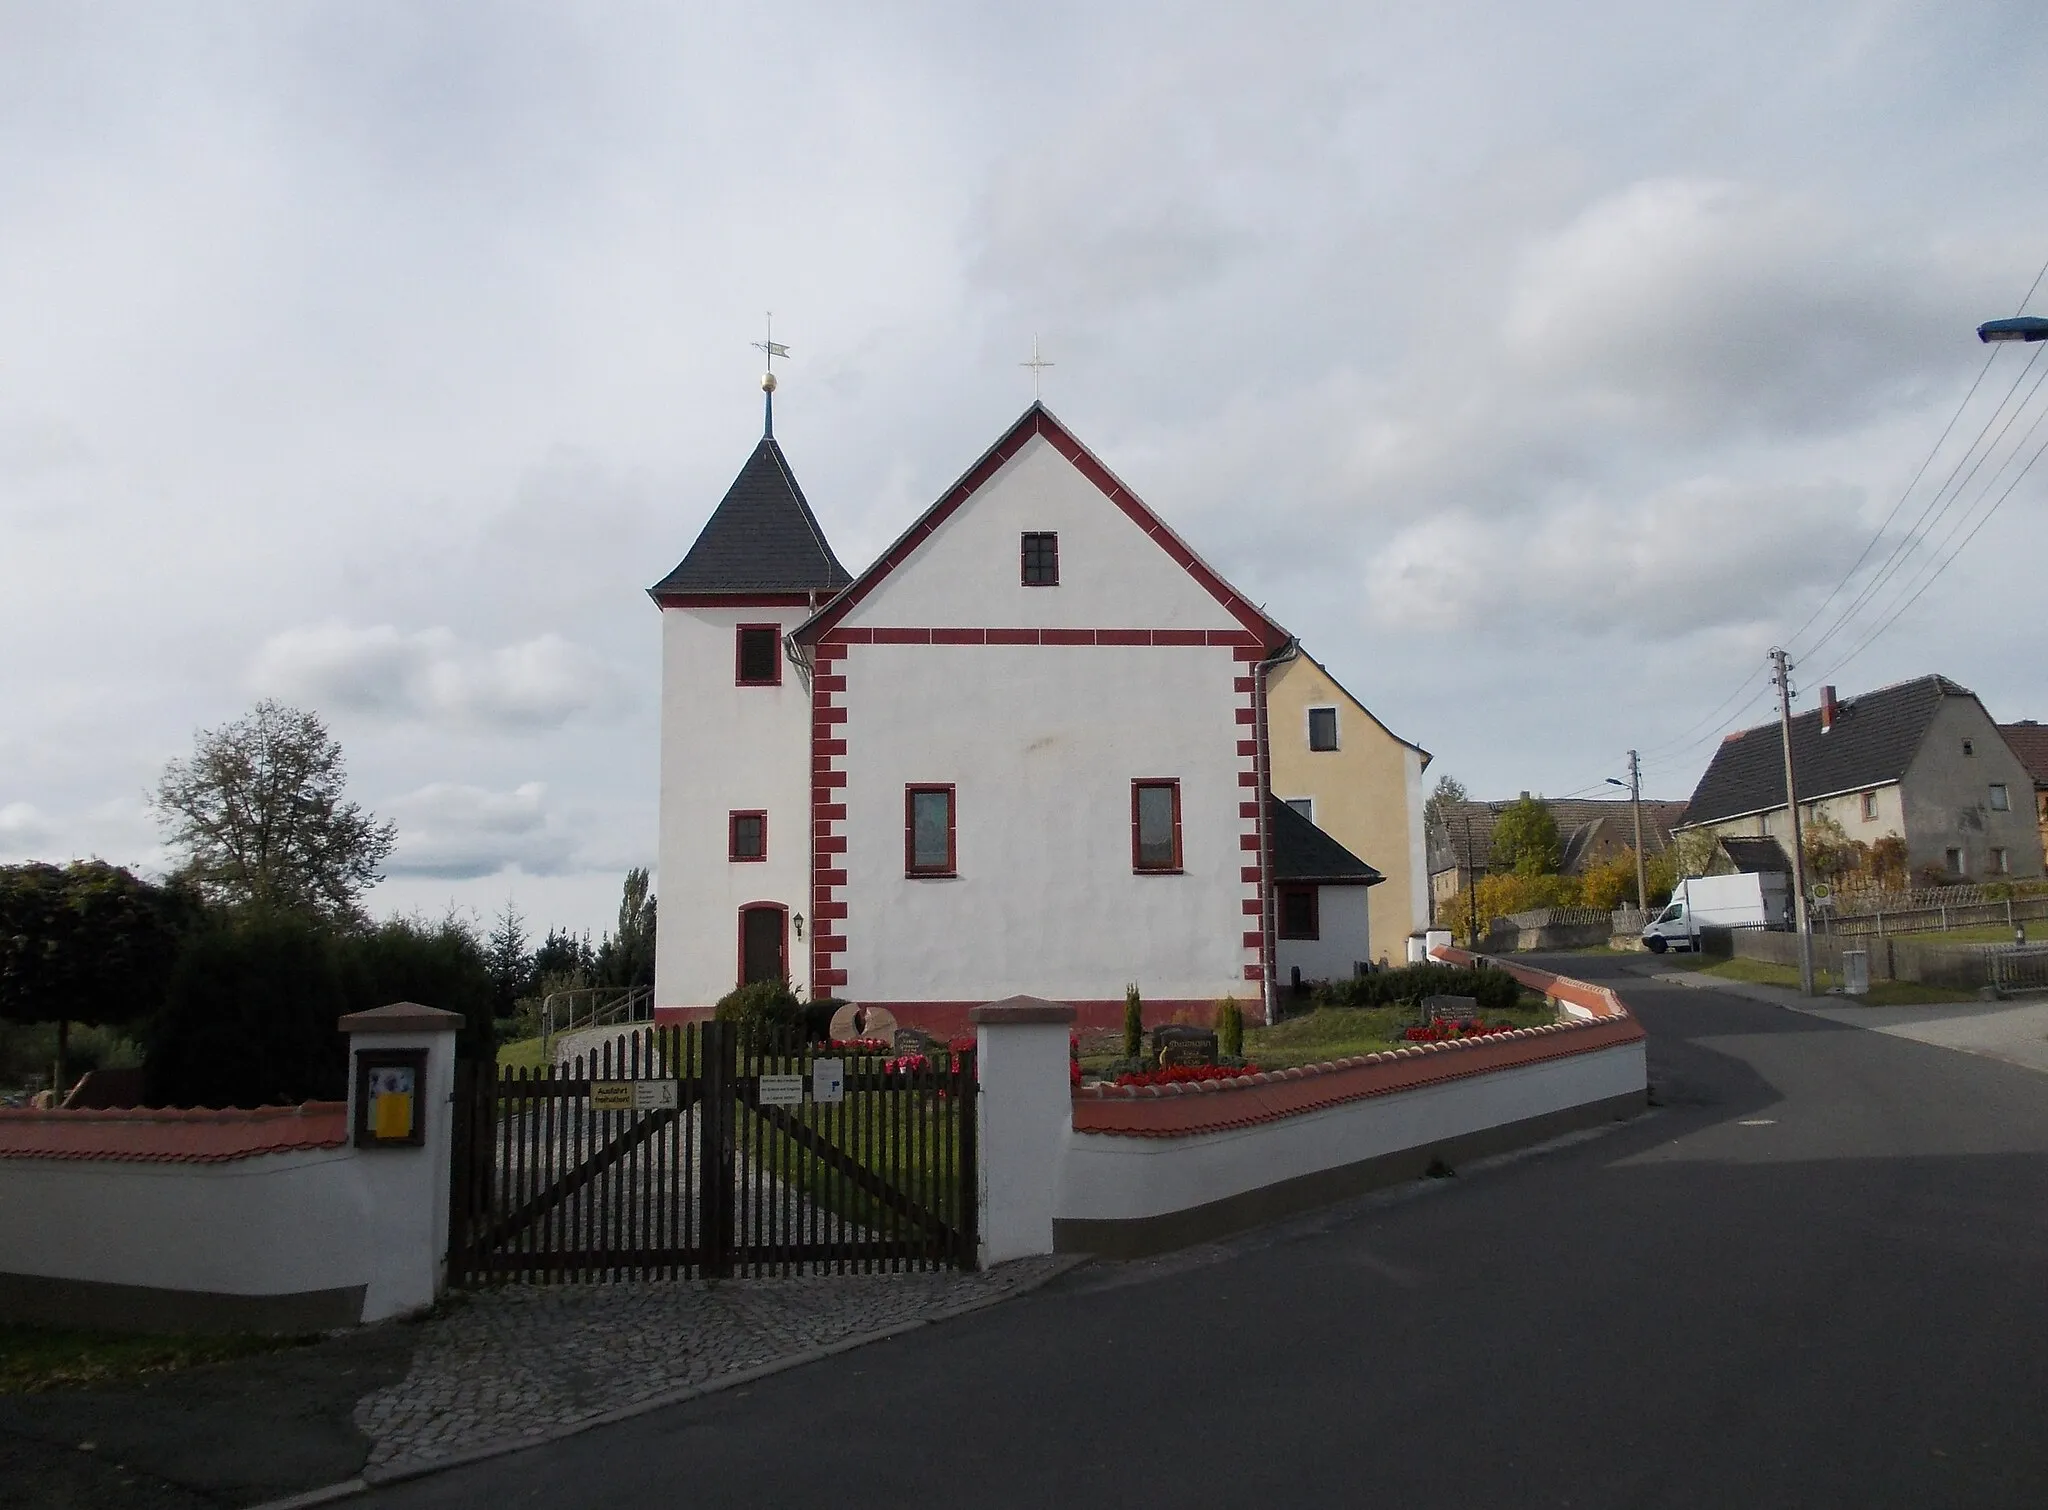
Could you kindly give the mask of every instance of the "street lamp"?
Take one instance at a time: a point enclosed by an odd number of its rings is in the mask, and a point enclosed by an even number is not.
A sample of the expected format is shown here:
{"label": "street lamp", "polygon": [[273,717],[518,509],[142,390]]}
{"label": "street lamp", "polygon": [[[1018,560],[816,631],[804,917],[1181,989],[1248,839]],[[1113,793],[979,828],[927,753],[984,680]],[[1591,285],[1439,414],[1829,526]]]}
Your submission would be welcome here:
{"label": "street lamp", "polygon": [[1616,778],[1606,778],[1607,783],[1629,790],[1633,817],[1636,878],[1637,882],[1637,910],[1647,918],[1646,866],[1642,832],[1640,786],[1640,764],[1637,752],[1632,749],[1629,753],[1630,779],[1626,783]]}
{"label": "street lamp", "polygon": [[2048,318],[2033,316],[2018,316],[1985,322],[1978,327],[1980,342],[2037,342],[2048,338]]}

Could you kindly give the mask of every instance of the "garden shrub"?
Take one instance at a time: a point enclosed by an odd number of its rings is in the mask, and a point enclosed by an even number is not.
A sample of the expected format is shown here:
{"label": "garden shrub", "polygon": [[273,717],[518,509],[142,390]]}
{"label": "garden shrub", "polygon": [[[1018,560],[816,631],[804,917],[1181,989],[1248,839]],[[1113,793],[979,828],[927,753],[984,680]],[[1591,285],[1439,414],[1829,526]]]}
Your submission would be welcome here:
{"label": "garden shrub", "polygon": [[1234,998],[1226,998],[1219,1004],[1214,1025],[1218,1036],[1218,1053],[1221,1058],[1237,1059],[1242,1057],[1244,1025],[1242,1009]]}
{"label": "garden shrub", "polygon": [[1127,985],[1122,1027],[1122,1060],[1138,1060],[1143,1056],[1143,1029],[1142,1004],[1139,989],[1135,982]]}
{"label": "garden shrub", "polygon": [[750,983],[729,993],[716,1004],[713,1015],[717,1021],[736,1025],[739,1042],[745,1048],[758,1049],[787,1042],[806,1029],[804,1005],[785,980]]}
{"label": "garden shrub", "polygon": [[1499,1013],[1514,1009],[1519,1003],[1521,985],[1509,973],[1488,967],[1469,968],[1438,965],[1416,965],[1320,984],[1316,992],[1317,1005],[1341,1007],[1374,1007],[1397,1006],[1416,1010],[1425,997],[1438,994],[1473,997],[1481,1013]]}

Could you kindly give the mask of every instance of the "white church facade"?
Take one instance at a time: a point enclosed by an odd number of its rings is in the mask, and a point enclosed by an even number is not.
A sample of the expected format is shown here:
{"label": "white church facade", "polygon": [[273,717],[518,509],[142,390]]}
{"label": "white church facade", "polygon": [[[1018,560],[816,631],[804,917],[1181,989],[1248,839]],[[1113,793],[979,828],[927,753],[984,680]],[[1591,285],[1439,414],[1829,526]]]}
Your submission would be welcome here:
{"label": "white church facade", "polygon": [[1230,995],[1259,1017],[1280,983],[1344,973],[1372,957],[1364,896],[1378,872],[1271,795],[1264,691],[1270,670],[1298,651],[1290,635],[1216,573],[1037,403],[864,573],[851,576],[833,554],[772,435],[765,436],[684,561],[650,592],[663,612],[663,665],[657,1013],[694,1016],[745,980],[786,977],[803,993],[887,1007],[899,1021],[948,1032],[977,1004],[1019,993],[1074,1003],[1084,1024],[1117,1021],[1127,983],[1141,988],[1149,1020],[1208,1011]]}

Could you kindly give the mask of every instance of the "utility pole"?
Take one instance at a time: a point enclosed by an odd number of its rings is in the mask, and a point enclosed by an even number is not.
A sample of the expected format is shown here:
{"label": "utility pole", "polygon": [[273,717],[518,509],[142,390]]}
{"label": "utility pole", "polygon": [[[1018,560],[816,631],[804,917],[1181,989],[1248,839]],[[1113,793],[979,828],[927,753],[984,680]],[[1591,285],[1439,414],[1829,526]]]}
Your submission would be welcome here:
{"label": "utility pole", "polygon": [[1638,910],[1647,918],[1646,866],[1642,825],[1640,785],[1640,766],[1638,752],[1632,749],[1628,751],[1631,801],[1633,817]]}
{"label": "utility pole", "polygon": [[1792,877],[1796,923],[1799,940],[1801,993],[1806,996],[1814,995],[1814,973],[1811,932],[1807,906],[1802,827],[1797,795],[1792,738],[1789,674],[1791,668],[1785,649],[1775,648],[1769,653],[1775,669],[1774,680],[1779,692],[1787,803],[1790,820]]}

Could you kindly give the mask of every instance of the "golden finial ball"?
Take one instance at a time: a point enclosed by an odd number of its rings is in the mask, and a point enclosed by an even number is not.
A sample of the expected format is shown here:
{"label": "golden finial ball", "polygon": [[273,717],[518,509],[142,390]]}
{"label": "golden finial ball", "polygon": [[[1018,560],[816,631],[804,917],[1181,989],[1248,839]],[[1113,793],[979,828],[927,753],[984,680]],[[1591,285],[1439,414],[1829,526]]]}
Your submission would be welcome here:
{"label": "golden finial ball", "polygon": [[761,381],[761,387],[764,392],[772,394],[776,390],[777,380],[774,374],[770,371],[763,374]]}

